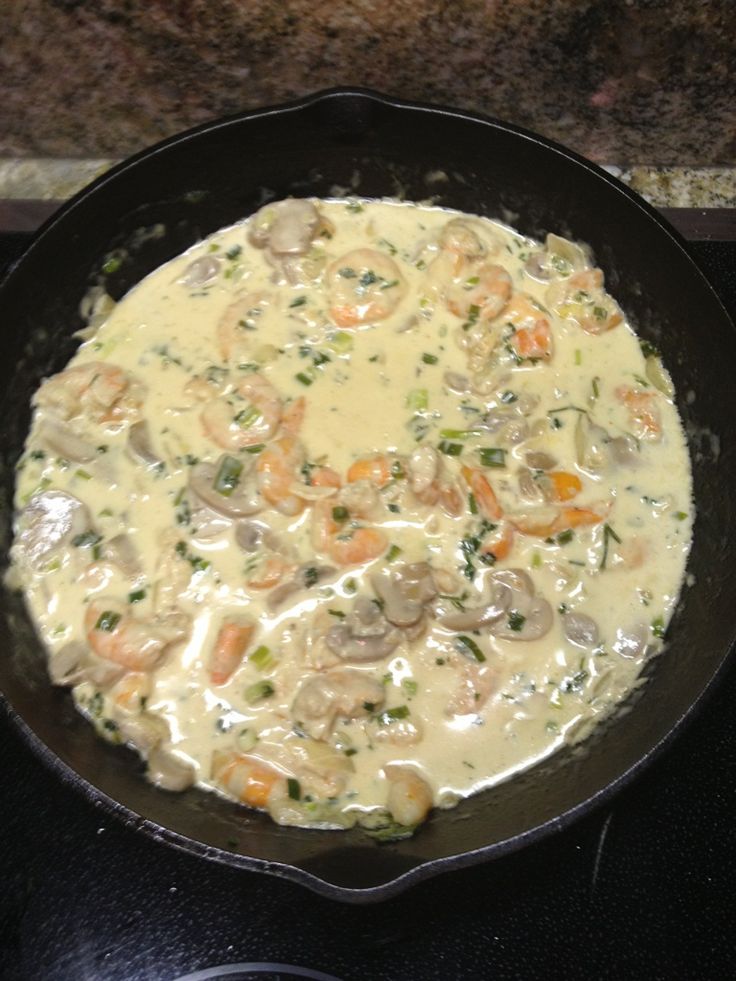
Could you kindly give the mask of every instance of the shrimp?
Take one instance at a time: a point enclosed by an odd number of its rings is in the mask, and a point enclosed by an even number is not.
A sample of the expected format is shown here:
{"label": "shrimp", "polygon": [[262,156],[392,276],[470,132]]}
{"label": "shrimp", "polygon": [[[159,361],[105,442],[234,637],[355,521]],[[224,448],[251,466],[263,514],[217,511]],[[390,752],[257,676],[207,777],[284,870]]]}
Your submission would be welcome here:
{"label": "shrimp", "polygon": [[412,453],[407,465],[410,488],[417,499],[425,505],[432,506],[439,502],[445,513],[452,517],[458,516],[463,510],[463,499],[456,485],[443,476],[441,459],[435,448],[428,446],[421,446]]}
{"label": "shrimp", "polygon": [[463,466],[461,471],[475,498],[479,511],[483,517],[492,522],[498,521],[502,517],[503,512],[494,491],[486,477],[479,469]]}
{"label": "shrimp", "polygon": [[33,398],[35,404],[53,409],[66,420],[79,416],[83,416],[97,423],[125,420],[135,421],[139,417],[143,391],[141,384],[122,368],[105,362],[92,361],[70,367],[46,380]]}
{"label": "shrimp", "polygon": [[623,315],[615,300],[603,289],[604,276],[601,270],[596,268],[579,271],[566,279],[554,284],[546,291],[545,300],[560,316],[575,323],[588,333],[597,335],[616,327],[623,319]]}
{"label": "shrimp", "polygon": [[353,483],[365,480],[380,488],[384,487],[403,473],[402,463],[398,458],[383,454],[376,454],[369,457],[362,457],[355,461],[349,468],[347,472],[347,483]]}
{"label": "shrimp", "polygon": [[293,566],[277,553],[269,553],[264,557],[255,570],[250,573],[244,582],[250,589],[269,589],[278,584]]}
{"label": "shrimp", "polygon": [[271,798],[280,790],[286,791],[286,779],[282,773],[252,756],[231,751],[216,751],[212,757],[211,777],[229,794],[237,800],[254,808],[266,809]]}
{"label": "shrimp", "polygon": [[512,290],[511,278],[508,273],[502,266],[490,263],[475,265],[466,260],[458,264],[457,273],[452,282],[445,290],[445,304],[451,312],[466,321],[489,321],[495,319],[504,309],[509,300]]}
{"label": "shrimp", "polygon": [[351,251],[334,261],[327,269],[327,289],[329,297],[329,311],[332,321],[339,327],[353,327],[382,320],[392,315],[405,296],[407,287],[395,262],[388,256],[375,250],[363,248]]}
{"label": "shrimp", "polygon": [[335,520],[331,501],[321,501],[316,503],[314,510],[312,532],[312,541],[316,550],[324,552],[339,565],[357,565],[374,560],[384,552],[388,546],[388,540],[381,530],[371,527],[352,527],[348,524]]}
{"label": "shrimp", "polygon": [[589,508],[573,507],[564,507],[559,510],[540,508],[538,514],[524,514],[516,515],[510,518],[515,529],[525,535],[546,538],[577,527],[597,524],[604,520],[605,515]]}
{"label": "shrimp", "polygon": [[306,460],[302,444],[292,436],[284,436],[269,444],[259,456],[256,465],[258,476],[259,489],[266,500],[284,515],[295,516],[304,510],[304,500],[293,491],[297,473]]}
{"label": "shrimp", "polygon": [[513,527],[510,522],[503,520],[498,523],[496,528],[492,531],[484,539],[480,549],[481,554],[492,556],[493,561],[501,561],[507,558],[510,553],[514,543],[514,532]]}
{"label": "shrimp", "polygon": [[151,676],[148,672],[129,671],[125,674],[120,681],[113,686],[109,693],[116,708],[125,714],[136,714],[142,711],[146,700],[150,695],[152,689]]}
{"label": "shrimp", "polygon": [[424,821],[433,804],[433,797],[431,789],[427,782],[412,769],[406,766],[395,763],[389,763],[384,768],[385,775],[390,784],[387,801],[387,806],[394,820],[399,824],[409,827],[419,824]]}
{"label": "shrimp", "polygon": [[228,619],[222,623],[209,657],[209,676],[212,683],[219,686],[225,684],[232,676],[241,663],[246,650],[252,638],[256,626],[249,621],[238,619]]}
{"label": "shrimp", "polygon": [[652,441],[657,441],[661,439],[662,433],[661,415],[657,404],[658,396],[655,392],[648,392],[626,386],[620,386],[615,389],[615,396],[628,410],[629,418],[634,434],[637,438]]}
{"label": "shrimp", "polygon": [[172,629],[162,622],[158,624],[152,621],[133,617],[124,603],[100,596],[90,602],[85,613],[84,624],[89,645],[95,655],[104,660],[118,664],[130,671],[143,672],[151,670],[157,663],[166,647],[174,641],[182,638],[179,629]]}
{"label": "shrimp", "polygon": [[498,685],[497,673],[488,668],[469,662],[466,658],[462,658],[460,666],[460,677],[457,687],[451,696],[445,708],[445,715],[450,716],[476,714],[487,702],[490,696]]}
{"label": "shrimp", "polygon": [[265,292],[259,291],[242,296],[227,307],[217,323],[216,332],[219,349],[225,361],[238,361],[247,355],[250,344],[250,335],[257,329],[259,320],[264,312],[273,301],[273,297]]}
{"label": "shrimp", "polygon": [[518,360],[526,361],[550,360],[553,353],[553,341],[549,321],[525,293],[515,292],[503,313],[503,322],[515,329],[508,341]]}
{"label": "shrimp", "polygon": [[206,403],[200,415],[205,434],[223,449],[234,451],[264,442],[272,438],[278,429],[282,416],[282,404],[276,390],[266,378],[257,373],[251,374],[240,380],[233,394],[217,397]]}
{"label": "shrimp", "polygon": [[303,423],[306,412],[306,400],[303,396],[299,396],[288,403],[283,409],[281,419],[281,427],[284,432],[292,436],[297,436]]}
{"label": "shrimp", "polygon": [[[451,219],[442,229],[439,238],[439,244],[442,250],[469,260],[481,259],[487,256],[489,248],[479,233],[481,229],[479,223],[459,218]],[[497,253],[499,249],[498,243],[494,243],[493,254]]]}

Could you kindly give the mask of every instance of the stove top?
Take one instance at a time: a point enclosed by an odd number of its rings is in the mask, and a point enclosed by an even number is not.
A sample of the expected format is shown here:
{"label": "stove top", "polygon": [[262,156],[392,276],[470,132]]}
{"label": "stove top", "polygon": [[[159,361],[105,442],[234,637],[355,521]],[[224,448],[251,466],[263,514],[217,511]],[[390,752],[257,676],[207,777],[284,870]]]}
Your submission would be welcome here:
{"label": "stove top", "polygon": [[[733,880],[736,869],[736,671],[732,666],[722,685],[674,746],[610,804],[549,839],[495,862],[434,878],[381,905],[357,907],[339,904],[273,877],[226,868],[180,853],[132,832],[59,783],[28,750],[0,713],[0,976],[5,981],[283,981],[306,978],[328,981],[446,981],[453,979],[697,979],[736,977]],[[736,243],[698,242],[691,248],[736,319]],[[0,268],[23,249],[27,235],[0,235]]]}

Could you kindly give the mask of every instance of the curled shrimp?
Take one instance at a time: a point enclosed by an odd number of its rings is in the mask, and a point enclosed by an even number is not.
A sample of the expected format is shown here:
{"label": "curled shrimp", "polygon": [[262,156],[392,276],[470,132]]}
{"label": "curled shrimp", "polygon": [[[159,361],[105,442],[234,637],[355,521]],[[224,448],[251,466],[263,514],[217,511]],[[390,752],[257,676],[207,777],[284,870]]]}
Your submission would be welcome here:
{"label": "curled shrimp", "polygon": [[461,471],[475,499],[479,511],[483,517],[492,522],[498,521],[504,514],[495,493],[491,485],[480,469],[463,466]]}
{"label": "curled shrimp", "polygon": [[335,324],[341,327],[352,327],[385,319],[392,314],[406,294],[406,285],[395,262],[389,256],[375,250],[363,248],[351,251],[334,261],[328,268],[326,275],[330,317]]}
{"label": "curled shrimp", "polygon": [[659,397],[657,393],[623,386],[615,388],[615,396],[628,410],[629,420],[634,434],[637,438],[653,441],[660,441],[662,434],[662,425],[658,402]]}
{"label": "curled shrimp", "polygon": [[219,630],[209,657],[209,676],[212,683],[219,686],[225,684],[232,676],[241,663],[247,648],[252,638],[255,628],[253,623],[238,619],[228,619],[223,622]]}
{"label": "curled shrimp", "polygon": [[205,434],[223,449],[234,451],[268,441],[276,434],[282,417],[282,405],[277,391],[266,378],[255,372],[240,380],[234,393],[211,399],[203,408],[200,416]]}
{"label": "curled shrimp", "polygon": [[342,522],[335,519],[331,501],[320,501],[315,506],[313,515],[312,540],[315,548],[325,553],[338,565],[357,565],[372,561],[380,556],[388,546],[388,541],[384,533],[377,528],[362,526],[355,527],[348,521]]}
{"label": "curled shrimp", "polygon": [[464,320],[481,321],[489,321],[501,314],[509,300],[512,289],[511,279],[508,273],[502,266],[490,263],[475,264],[465,260],[456,264],[456,274],[450,284],[445,290],[445,304],[451,312]]}
{"label": "curled shrimp", "polygon": [[431,507],[439,503],[445,513],[452,517],[458,517],[463,508],[463,499],[456,485],[443,474],[442,461],[437,451],[432,447],[426,445],[416,449],[409,459],[407,466],[409,485],[414,495],[421,503]]}
{"label": "curled shrimp", "polygon": [[553,340],[549,321],[525,294],[516,292],[503,312],[503,322],[513,327],[514,331],[509,339],[509,343],[518,360],[527,361],[550,360],[553,353]]}
{"label": "curled shrimp", "polygon": [[277,791],[286,789],[286,779],[282,773],[253,756],[232,751],[215,751],[212,758],[211,776],[224,791],[240,802],[259,809],[266,809],[271,798]]}
{"label": "curled shrimp", "polygon": [[41,406],[51,408],[67,420],[80,415],[98,423],[102,423],[127,419],[133,421],[138,418],[143,392],[142,386],[125,370],[115,365],[103,362],[94,361],[72,366],[46,380],[34,397],[34,402]]}
{"label": "curled shrimp", "polygon": [[258,475],[259,488],[264,498],[280,512],[292,516],[302,513],[305,501],[293,491],[298,472],[305,462],[305,454],[302,444],[292,436],[283,436],[269,444],[258,457],[256,468]]}
{"label": "curled shrimp", "polygon": [[131,671],[142,672],[151,670],[156,664],[167,646],[183,636],[177,627],[170,628],[167,624],[133,617],[124,603],[101,597],[90,602],[85,613],[84,624],[89,645],[95,655],[104,660],[113,662]]}
{"label": "curled shrimp", "polygon": [[549,306],[563,318],[576,324],[588,333],[597,335],[616,327],[623,319],[623,315],[615,300],[603,289],[604,276],[602,270],[595,268],[580,271],[565,279],[550,286],[546,292],[545,299]]}
{"label": "curled shrimp", "polygon": [[246,355],[250,346],[250,335],[257,329],[259,320],[274,298],[264,291],[257,291],[237,299],[227,307],[218,322],[216,329],[217,341],[222,355],[225,361],[237,361]]}
{"label": "curled shrimp", "polygon": [[403,474],[403,468],[402,461],[397,457],[384,454],[372,454],[374,455],[359,458],[347,469],[347,483],[355,483],[359,481],[367,481],[379,488],[387,486],[390,482]]}

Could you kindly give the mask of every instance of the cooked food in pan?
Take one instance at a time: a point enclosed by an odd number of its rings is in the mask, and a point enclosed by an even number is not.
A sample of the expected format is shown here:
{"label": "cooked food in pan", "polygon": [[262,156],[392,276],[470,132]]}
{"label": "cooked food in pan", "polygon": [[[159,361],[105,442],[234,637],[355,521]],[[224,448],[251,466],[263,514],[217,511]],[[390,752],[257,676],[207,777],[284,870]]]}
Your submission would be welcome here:
{"label": "cooked food in pan", "polygon": [[532,765],[567,742],[581,740],[638,685],[643,664],[658,651],[684,578],[693,518],[689,461],[670,379],[655,350],[636,337],[585,247],[550,233],[542,245],[495,221],[406,202],[289,199],[267,205],[246,221],[218,232],[151,274],[116,305],[98,312],[75,358],[35,392],[33,425],[19,467],[12,579],[26,595],[56,683],[70,686],[77,704],[105,738],[134,746],[145,760],[147,778],[168,791],[198,785],[268,812],[281,824],[337,828],[360,824],[384,838],[410,833],[434,807],[447,807]]}

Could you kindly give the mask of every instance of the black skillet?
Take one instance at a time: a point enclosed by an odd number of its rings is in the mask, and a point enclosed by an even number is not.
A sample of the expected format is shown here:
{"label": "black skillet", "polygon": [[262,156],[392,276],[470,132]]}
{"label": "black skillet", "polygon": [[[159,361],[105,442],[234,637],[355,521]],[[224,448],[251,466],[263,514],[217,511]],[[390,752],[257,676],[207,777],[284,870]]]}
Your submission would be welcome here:
{"label": "black skillet", "polygon": [[338,900],[367,901],[385,898],[428,876],[498,856],[555,831],[610,796],[654,756],[690,716],[723,667],[736,633],[736,573],[728,548],[733,515],[730,490],[736,483],[736,454],[727,434],[733,422],[736,335],[727,315],[676,234],[654,210],[599,168],[564,149],[518,128],[467,113],[404,102],[361,90],[333,90],[287,105],[208,124],[139,154],[96,181],[47,222],[0,288],[0,321],[5,355],[2,366],[1,525],[4,548],[9,542],[14,469],[29,423],[29,397],[42,378],[63,366],[77,346],[72,334],[83,325],[78,306],[91,285],[102,281],[117,299],[151,270],[208,234],[247,215],[268,199],[312,195],[402,196],[506,219],[526,234],[541,238],[550,230],[590,243],[613,292],[642,336],[660,348],[675,381],[693,461],[697,519],[687,587],[668,631],[668,651],[649,665],[647,684],[579,750],[567,750],[527,773],[433,817],[412,840],[379,846],[356,830],[342,833],[279,828],[264,816],[194,790],[177,797],[155,790],[142,779],[140,761],[131,751],[103,743],[73,708],[68,694],[48,684],[42,652],[19,595],[4,591],[0,683],[11,718],[39,756],[70,784],[137,831],[216,861],[284,876]]}

